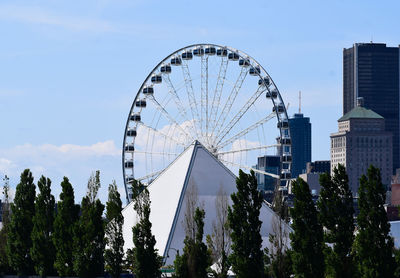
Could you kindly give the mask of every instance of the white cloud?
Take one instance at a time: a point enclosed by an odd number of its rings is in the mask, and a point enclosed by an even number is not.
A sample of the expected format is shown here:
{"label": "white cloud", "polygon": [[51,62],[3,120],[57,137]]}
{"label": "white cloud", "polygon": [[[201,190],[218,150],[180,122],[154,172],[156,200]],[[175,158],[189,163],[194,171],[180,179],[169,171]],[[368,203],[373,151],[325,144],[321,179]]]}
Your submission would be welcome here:
{"label": "white cloud", "polygon": [[95,143],[91,145],[85,145],[65,144],[61,145],[47,144],[37,145],[29,144],[25,144],[5,149],[0,149],[0,176],[7,174],[10,178],[10,185],[15,188],[19,181],[19,175],[24,169],[29,168],[37,181],[41,175],[48,177],[52,180],[55,197],[59,194],[61,189],[59,185],[62,180],[63,176],[67,176],[70,180],[74,187],[77,202],[86,192],[86,186],[90,173],[98,169],[101,173],[102,182],[101,195],[104,201],[107,197],[107,188],[109,183],[116,179],[118,185],[122,185],[121,160],[121,149],[116,147],[115,143],[111,140]]}
{"label": "white cloud", "polygon": [[100,142],[87,146],[78,145],[70,144],[64,144],[59,146],[51,144],[33,145],[28,143],[23,145],[19,145],[14,147],[10,149],[0,149],[0,154],[2,154],[11,157],[19,157],[23,156],[27,158],[42,157],[46,157],[59,156],[65,159],[72,159],[77,157],[104,156],[116,156],[121,155],[121,150],[116,147],[114,141],[108,140],[109,141]]}
{"label": "white cloud", "polygon": [[15,165],[12,162],[12,161],[5,158],[1,158],[0,156],[0,172],[6,173],[10,171]]}

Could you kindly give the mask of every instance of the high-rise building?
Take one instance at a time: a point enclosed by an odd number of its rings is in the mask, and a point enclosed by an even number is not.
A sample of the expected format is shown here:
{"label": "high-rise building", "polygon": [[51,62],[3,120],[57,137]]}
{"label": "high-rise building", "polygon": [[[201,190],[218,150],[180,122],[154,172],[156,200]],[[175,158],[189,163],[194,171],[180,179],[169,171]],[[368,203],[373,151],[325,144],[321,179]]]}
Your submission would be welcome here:
{"label": "high-rise building", "polygon": [[347,113],[356,106],[357,97],[364,97],[364,107],[372,110],[385,118],[385,122],[386,130],[392,132],[393,136],[393,170],[400,167],[399,106],[400,108],[399,96],[400,92],[399,73],[399,47],[388,47],[382,43],[356,43],[350,48],[343,50],[343,114]]}
{"label": "high-rise building", "polygon": [[310,118],[304,116],[300,113],[296,113],[293,118],[289,118],[289,125],[290,133],[292,141],[292,168],[291,173],[293,178],[297,177],[301,174],[306,172],[306,164],[311,161],[311,127]]}
{"label": "high-rise building", "polygon": [[362,175],[367,173],[367,169],[371,165],[380,169],[383,184],[389,186],[391,181],[392,169],[392,136],[391,132],[385,131],[385,119],[380,115],[369,109],[362,107],[362,100],[359,99],[358,105],[338,120],[338,132],[331,134],[331,173],[338,164],[344,165],[349,178],[349,184],[354,196],[358,193],[359,179]]}

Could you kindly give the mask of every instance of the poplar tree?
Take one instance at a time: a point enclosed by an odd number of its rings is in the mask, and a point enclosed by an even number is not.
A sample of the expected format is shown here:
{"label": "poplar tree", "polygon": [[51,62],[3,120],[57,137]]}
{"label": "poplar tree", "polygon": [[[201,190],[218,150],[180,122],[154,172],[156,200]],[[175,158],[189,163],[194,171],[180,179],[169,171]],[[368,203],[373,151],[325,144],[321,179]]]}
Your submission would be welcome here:
{"label": "poplar tree", "polygon": [[176,273],[175,274],[177,278],[183,278],[187,277],[198,278],[207,278],[207,269],[211,264],[212,261],[210,252],[208,250],[206,245],[203,241],[204,229],[204,223],[205,211],[197,207],[194,212],[194,238],[188,235],[186,235],[184,242],[183,254],[181,256],[177,254],[174,264]]}
{"label": "poplar tree", "polygon": [[123,249],[124,241],[122,232],[122,228],[124,220],[122,214],[122,203],[119,192],[118,192],[116,183],[114,180],[113,183],[109,185],[108,192],[108,200],[106,204],[106,236],[105,238],[107,247],[105,251],[105,258],[106,270],[110,273],[111,277],[115,278],[119,277],[122,271],[123,263],[123,258],[124,254]]}
{"label": "poplar tree", "polygon": [[234,272],[238,278],[253,277],[263,277],[264,270],[263,261],[263,253],[261,249],[262,243],[262,238],[260,232],[262,222],[259,220],[260,210],[263,202],[263,198],[257,187],[257,181],[253,170],[248,175],[239,169],[239,176],[236,180],[237,192],[232,194],[231,197],[233,204],[228,211],[228,219],[231,229],[232,249],[232,253],[229,258]]}
{"label": "poplar tree", "polygon": [[10,270],[7,253],[6,247],[7,249],[7,243],[8,239],[7,235],[8,231],[10,213],[9,192],[9,179],[6,175],[3,179],[4,183],[3,187],[2,214],[2,227],[0,231],[0,275],[9,274],[11,273],[11,268]]}
{"label": "poplar tree", "polygon": [[291,248],[292,246],[291,257],[293,266],[293,270],[295,277],[324,277],[323,235],[322,225],[318,221],[317,211],[313,202],[308,184],[299,177],[292,185],[294,196],[294,206],[290,211],[292,218],[292,227],[293,231],[289,236],[291,240]]}
{"label": "poplar tree", "polygon": [[37,274],[43,277],[54,274],[54,267],[55,249],[52,241],[55,203],[54,197],[51,193],[51,180],[42,176],[41,177],[38,182],[39,193],[36,197],[35,204],[35,214],[33,218],[33,228],[31,236],[32,242],[32,247],[30,251],[31,256],[34,263],[34,268]]}
{"label": "poplar tree", "polygon": [[319,219],[324,228],[324,242],[329,244],[324,249],[326,266],[326,270],[328,277],[354,277],[354,269],[351,251],[354,238],[354,213],[352,193],[349,188],[348,179],[344,166],[340,164],[334,170],[333,176],[327,173],[320,175],[320,184],[321,186],[320,197],[317,204],[319,211]]}
{"label": "poplar tree", "polygon": [[102,217],[104,206],[97,197],[97,194],[100,187],[100,172],[96,170],[96,174],[92,174],[88,182],[87,195],[82,199],[81,208],[81,215],[75,227],[74,238],[74,269],[76,274],[80,277],[94,277],[101,276],[104,271],[104,246],[105,248],[104,236],[105,224]]}
{"label": "poplar tree", "polygon": [[385,200],[385,188],[381,181],[380,170],[371,165],[367,171],[367,176],[363,175],[360,179],[360,184],[358,192],[359,196],[359,206],[360,212],[357,218],[358,228],[354,244],[355,256],[356,256],[357,268],[360,277],[393,277],[395,268],[395,262],[393,256],[394,243],[392,238],[389,233],[390,231],[390,226],[384,206]]}
{"label": "poplar tree", "polygon": [[35,208],[34,204],[35,196],[35,185],[33,182],[34,179],[29,169],[25,169],[21,175],[20,182],[17,186],[14,201],[11,205],[11,218],[8,231],[7,252],[9,263],[13,270],[19,275],[25,275],[34,274],[33,265],[30,253],[30,250],[32,246],[31,234],[33,226],[32,219],[35,213]]}
{"label": "poplar tree", "polygon": [[135,201],[134,208],[138,214],[139,222],[132,228],[134,249],[133,250],[135,277],[142,278],[149,278],[160,277],[161,273],[160,269],[162,262],[155,248],[156,240],[151,230],[152,225],[149,219],[151,210],[150,207],[149,191],[139,183],[135,183],[138,188],[132,190],[136,192],[142,191],[138,194],[134,194],[135,198],[134,203]]}
{"label": "poplar tree", "polygon": [[73,242],[74,228],[78,219],[79,210],[79,206],[75,205],[74,194],[74,190],[67,177],[64,177],[61,183],[62,191],[60,195],[60,200],[57,204],[57,213],[54,222],[54,234],[52,239],[55,249],[55,257],[54,266],[59,276],[65,277],[66,276],[74,276],[75,274],[73,268]]}

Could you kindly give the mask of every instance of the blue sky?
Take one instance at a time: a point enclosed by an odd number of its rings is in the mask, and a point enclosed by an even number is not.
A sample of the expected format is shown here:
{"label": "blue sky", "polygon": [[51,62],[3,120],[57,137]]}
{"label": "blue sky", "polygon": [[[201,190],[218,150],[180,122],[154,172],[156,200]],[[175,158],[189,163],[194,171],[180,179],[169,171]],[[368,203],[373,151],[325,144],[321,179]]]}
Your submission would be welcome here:
{"label": "blue sky", "polygon": [[246,52],[256,59],[272,76],[286,103],[290,103],[289,115],[298,110],[298,90],[302,91],[302,112],[311,118],[313,133],[312,159],[329,159],[329,134],[337,129],[337,120],[342,114],[342,50],[357,42],[386,42],[390,47],[400,44],[399,34],[400,26],[399,16],[400,4],[396,1],[332,1],[141,1],[114,0],[92,1],[12,1],[2,0],[0,4],[0,176],[10,175],[12,187],[17,184],[19,175],[25,167],[33,170],[36,180],[43,174],[53,179],[53,193],[58,197],[60,181],[64,175],[71,179],[78,201],[85,193],[87,180],[93,170],[100,169],[102,174],[101,198],[105,200],[107,185],[114,179],[122,187],[121,148],[125,124],[132,101],[143,80],[158,62],[173,51],[186,45],[201,42],[228,45]]}

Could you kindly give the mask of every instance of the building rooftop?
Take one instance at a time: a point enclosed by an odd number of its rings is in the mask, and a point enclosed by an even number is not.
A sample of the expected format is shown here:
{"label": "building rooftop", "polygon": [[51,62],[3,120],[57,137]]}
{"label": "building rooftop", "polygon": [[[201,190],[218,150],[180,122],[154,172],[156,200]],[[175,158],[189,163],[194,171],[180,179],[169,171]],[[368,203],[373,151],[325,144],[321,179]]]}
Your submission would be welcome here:
{"label": "building rooftop", "polygon": [[358,107],[355,107],[347,113],[341,117],[338,121],[338,122],[350,120],[349,119],[359,118],[378,119],[384,119],[382,116],[371,110],[361,106],[356,106]]}

